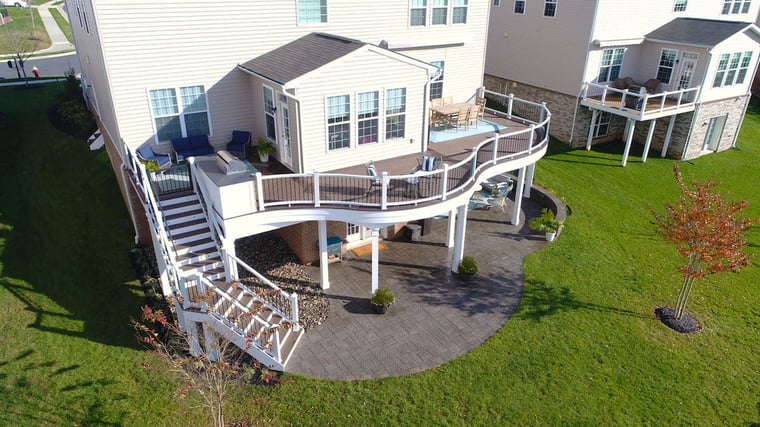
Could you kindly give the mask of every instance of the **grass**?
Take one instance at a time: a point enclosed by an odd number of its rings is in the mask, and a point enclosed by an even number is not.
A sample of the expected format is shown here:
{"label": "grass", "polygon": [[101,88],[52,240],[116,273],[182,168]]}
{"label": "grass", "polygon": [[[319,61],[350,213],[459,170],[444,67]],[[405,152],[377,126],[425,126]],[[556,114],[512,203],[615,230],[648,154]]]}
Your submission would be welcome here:
{"label": "grass", "polygon": [[[756,284],[760,283],[760,226],[750,233],[753,263],[740,273],[713,276],[698,284],[686,309],[702,323],[703,331],[690,335],[675,334],[654,319],[652,312],[657,305],[674,303],[680,279],[675,269],[683,260],[655,234],[649,208],[660,209],[679,194],[671,174],[672,160],[651,156],[645,164],[637,160],[641,147],[634,148],[627,167],[620,167],[622,143],[595,146],[593,151],[573,150],[555,142],[536,170],[536,179],[564,199],[572,209],[559,240],[525,261],[525,290],[519,309],[498,334],[466,356],[420,374],[369,381],[322,381],[287,374],[278,388],[241,387],[230,400],[229,418],[244,418],[273,425],[555,425],[642,424],[757,425],[760,421],[760,299]],[[0,110],[8,115],[0,124],[0,247],[0,296],[3,345],[0,350],[0,424],[29,425],[93,424],[142,425],[204,425],[187,400],[173,401],[173,384],[160,369],[145,370],[144,365],[160,366],[153,357],[138,348],[126,322],[137,314],[141,299],[125,257],[133,234],[105,152],[88,152],[85,142],[67,137],[46,125],[45,109],[54,99],[55,84],[20,92],[0,87]],[[732,199],[749,199],[751,215],[759,216],[757,160],[760,155],[760,108],[753,104],[740,135],[738,148],[681,164],[685,177],[715,178]]]}
{"label": "grass", "polygon": [[[37,9],[33,8],[31,9],[34,16],[34,21],[29,13],[29,9],[18,9],[14,7],[7,7],[6,9],[13,21],[0,27],[0,55],[12,54],[16,53],[13,46],[24,46],[26,51],[30,46],[35,48],[31,50],[39,50],[47,48],[51,46],[51,42],[47,33],[45,30]],[[27,38],[30,34],[34,35],[30,37],[40,40],[36,43],[29,41],[24,41],[20,40],[15,43],[11,43],[11,40],[18,40],[18,37]]]}
{"label": "grass", "polygon": [[69,22],[64,18],[59,9],[55,8],[49,8],[49,11],[56,22],[66,37],[69,42],[73,44],[74,43],[71,28]]}

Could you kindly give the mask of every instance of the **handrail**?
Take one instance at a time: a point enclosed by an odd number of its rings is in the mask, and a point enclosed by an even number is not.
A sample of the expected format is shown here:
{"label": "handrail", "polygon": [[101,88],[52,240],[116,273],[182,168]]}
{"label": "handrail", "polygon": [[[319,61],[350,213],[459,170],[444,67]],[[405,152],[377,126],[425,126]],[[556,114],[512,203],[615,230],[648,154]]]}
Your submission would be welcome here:
{"label": "handrail", "polygon": [[[642,120],[646,113],[662,112],[668,110],[680,108],[685,105],[690,106],[694,104],[700,87],[695,87],[657,93],[653,94],[645,93],[639,93],[625,89],[617,89],[606,84],[602,84],[590,82],[585,82],[582,91],[582,95],[583,99],[599,97],[599,102],[603,105],[607,105],[611,107],[615,107],[621,110],[640,103],[641,107],[633,108],[638,111],[638,115]],[[621,100],[608,101],[607,96],[611,93],[621,96]],[[659,106],[648,106],[647,101],[660,98]],[[665,106],[666,99],[675,97],[676,104],[672,106]],[[626,101],[627,97],[633,97],[637,99],[634,102]]]}

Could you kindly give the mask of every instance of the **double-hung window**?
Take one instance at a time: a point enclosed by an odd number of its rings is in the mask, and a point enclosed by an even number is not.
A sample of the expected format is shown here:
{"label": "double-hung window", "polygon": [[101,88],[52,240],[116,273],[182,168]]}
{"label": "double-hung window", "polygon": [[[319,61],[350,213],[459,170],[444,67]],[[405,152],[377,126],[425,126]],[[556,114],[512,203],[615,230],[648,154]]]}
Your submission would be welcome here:
{"label": "double-hung window", "polygon": [[444,68],[444,61],[433,61],[429,64],[438,67],[438,74],[436,78],[430,83],[430,99],[435,99],[443,97],[443,90]]}
{"label": "double-hung window", "polygon": [[724,0],[723,8],[722,9],[721,14],[745,14],[749,12],[751,4],[751,0]]}
{"label": "double-hung window", "polygon": [[327,0],[297,0],[298,6],[298,23],[302,24],[327,23]]}
{"label": "double-hung window", "polygon": [[678,54],[678,50],[664,48],[662,50],[656,77],[659,81],[666,85],[670,83],[676,59]]}
{"label": "double-hung window", "polygon": [[593,124],[593,138],[609,135],[609,129],[611,118],[611,114],[608,112],[601,112],[601,111],[597,113],[595,122]]}
{"label": "double-hung window", "polygon": [[492,6],[493,5],[495,7],[500,7],[501,5],[501,0],[493,0]]}
{"label": "double-hung window", "polygon": [[545,0],[544,11],[544,16],[547,17],[554,17],[556,16],[557,8],[557,0]]}
{"label": "double-hung window", "polygon": [[379,126],[378,122],[379,112],[379,92],[374,91],[370,92],[359,93],[357,96],[357,112],[358,144],[364,144],[378,142],[378,133]]}
{"label": "double-hung window", "polygon": [[686,11],[687,7],[687,4],[688,0],[675,0],[674,5],[673,11],[676,12],[682,12]]}
{"label": "double-hung window", "polygon": [[467,22],[468,0],[453,0],[452,21],[453,24],[464,24]]}
{"label": "double-hung window", "polygon": [[328,149],[331,150],[350,147],[350,95],[340,95],[327,97],[327,125]]}
{"label": "double-hung window", "polygon": [[410,7],[410,26],[425,26],[427,23],[427,0],[411,0]]}
{"label": "double-hung window", "polygon": [[432,25],[446,25],[448,17],[448,0],[432,0]]}
{"label": "double-hung window", "polygon": [[203,85],[174,88],[154,89],[149,91],[150,104],[156,131],[156,137],[158,141],[169,141],[174,138],[195,135],[210,135],[208,110],[205,90]]}
{"label": "double-hung window", "polygon": [[717,87],[728,86],[736,84],[742,84],[746,77],[753,52],[747,51],[721,55],[719,61],[713,84],[713,87]]}
{"label": "double-hung window", "polygon": [[612,49],[607,49],[603,50],[602,55],[600,70],[597,82],[607,82],[615,80],[619,77],[623,58],[625,52],[625,48],[616,48]]}
{"label": "double-hung window", "polygon": [[391,139],[404,138],[405,134],[406,91],[406,88],[395,88],[386,90],[386,102],[385,135],[386,139]]}
{"label": "double-hung window", "polygon": [[514,0],[514,4],[513,13],[518,14],[525,14],[525,7],[526,1],[524,0]]}

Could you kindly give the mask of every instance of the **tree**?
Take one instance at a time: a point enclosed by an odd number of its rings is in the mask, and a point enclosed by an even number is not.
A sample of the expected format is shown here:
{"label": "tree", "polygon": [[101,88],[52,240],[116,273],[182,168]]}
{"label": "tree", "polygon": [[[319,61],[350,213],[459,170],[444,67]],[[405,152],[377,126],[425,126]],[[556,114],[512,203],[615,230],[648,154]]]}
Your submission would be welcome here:
{"label": "tree", "polygon": [[[34,51],[38,49],[43,38],[40,31],[34,25],[34,20],[30,28],[20,22],[12,22],[2,25],[5,37],[13,55],[13,58],[19,78],[23,78],[28,82],[28,77],[25,70],[25,62],[31,56]],[[33,18],[33,13],[30,8],[30,14]]]}
{"label": "tree", "polygon": [[[178,394],[183,398],[189,390],[195,392],[201,399],[204,407],[209,410],[214,426],[221,427],[225,426],[224,409],[228,387],[232,382],[243,379],[263,382],[268,384],[274,382],[276,376],[254,361],[252,365],[242,360],[246,355],[229,341],[214,334],[210,348],[201,345],[190,335],[180,330],[177,324],[169,319],[161,310],[153,310],[147,305],[142,308],[142,323],[131,319],[131,323],[137,332],[138,338],[156,353],[185,384]],[[207,327],[207,333],[212,333]],[[195,352],[196,356],[190,355]]]}
{"label": "tree", "polygon": [[690,185],[684,183],[680,168],[675,163],[672,170],[681,192],[680,198],[673,204],[669,203],[665,205],[665,213],[652,212],[659,230],[665,241],[676,246],[679,253],[688,260],[679,270],[684,276],[672,317],[680,321],[695,281],[708,275],[728,271],[736,272],[749,264],[749,255],[744,252],[744,247],[748,244],[744,237],[746,233],[758,219],[747,219],[738,214],[747,207],[747,201],[728,202],[714,189],[716,184],[712,181],[704,182],[693,181]]}

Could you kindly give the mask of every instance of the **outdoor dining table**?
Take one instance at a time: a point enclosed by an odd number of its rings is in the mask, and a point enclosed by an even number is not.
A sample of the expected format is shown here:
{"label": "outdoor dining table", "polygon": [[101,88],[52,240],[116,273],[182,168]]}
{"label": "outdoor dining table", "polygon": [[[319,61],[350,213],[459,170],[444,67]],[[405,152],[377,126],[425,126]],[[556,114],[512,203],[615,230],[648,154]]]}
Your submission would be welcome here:
{"label": "outdoor dining table", "polygon": [[429,107],[434,111],[439,114],[446,116],[449,116],[453,114],[457,114],[461,109],[470,108],[473,104],[465,102],[459,102],[461,103],[444,104],[446,105],[435,106]]}

